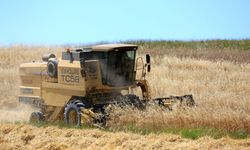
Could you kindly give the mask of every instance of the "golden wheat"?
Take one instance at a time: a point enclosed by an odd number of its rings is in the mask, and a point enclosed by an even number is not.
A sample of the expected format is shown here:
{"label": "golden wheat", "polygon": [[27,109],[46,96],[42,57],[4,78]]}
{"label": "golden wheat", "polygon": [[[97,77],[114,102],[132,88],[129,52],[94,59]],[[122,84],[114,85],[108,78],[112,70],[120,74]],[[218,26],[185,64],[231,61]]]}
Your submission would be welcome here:
{"label": "golden wheat", "polygon": [[[182,110],[170,112],[159,111],[158,109],[154,110],[149,108],[146,112],[124,113],[118,120],[117,125],[125,125],[132,122],[138,126],[157,127],[165,127],[172,126],[176,127],[201,126],[206,126],[231,130],[244,129],[250,133],[250,107],[249,103],[250,93],[250,65],[246,63],[236,63],[225,61],[215,61],[187,58],[182,58],[171,56],[153,54],[152,63],[152,72],[148,75],[148,79],[151,86],[152,93],[152,97],[160,97],[174,95],[193,94],[198,107],[188,110]],[[20,63],[32,61],[32,60],[41,61],[41,57],[43,53],[51,52],[56,52],[56,48],[44,47],[21,46],[3,47],[0,50],[0,81],[1,87],[0,104],[0,108],[11,107],[18,107],[17,98],[19,81],[18,72],[18,68]],[[146,51],[142,46],[141,51]]]}
{"label": "golden wheat", "polygon": [[[153,128],[163,129],[167,127],[199,127],[203,126],[223,129],[233,131],[240,129],[250,132],[250,79],[250,64],[244,63],[246,59],[243,57],[242,52],[226,52],[231,59],[226,58],[222,60],[232,60],[231,55],[237,53],[236,63],[225,61],[218,61],[211,56],[218,54],[207,50],[193,51],[189,53],[184,50],[170,49],[166,49],[159,47],[154,48],[145,46],[140,46],[140,55],[150,52],[153,56],[152,61],[152,72],[147,76],[150,83],[153,97],[159,97],[173,95],[193,94],[198,107],[190,109],[171,111],[164,111],[156,106],[150,106],[144,111],[140,111],[129,108],[121,110],[117,108],[111,116],[111,120],[108,121],[108,125],[112,128],[121,128],[131,124],[131,123],[138,127]],[[0,47],[0,54],[0,122],[0,149],[187,149],[249,149],[250,143],[248,139],[244,140],[234,140],[227,137],[215,140],[208,137],[203,137],[196,140],[183,139],[180,136],[168,134],[157,135],[153,134],[147,135],[142,135],[120,132],[116,133],[104,132],[97,129],[89,129],[85,130],[60,128],[54,126],[38,128],[30,125],[20,124],[10,124],[5,122],[21,121],[27,121],[32,110],[29,108],[21,106],[17,103],[17,99],[19,82],[18,71],[19,65],[24,62],[37,61],[41,61],[42,53],[53,52],[57,51],[55,47],[14,45],[10,47]],[[209,57],[200,57],[200,53],[204,56],[209,55]],[[221,54],[217,57],[226,57]],[[192,56],[197,59],[191,59]]]}
{"label": "golden wheat", "polygon": [[250,64],[236,64],[229,62],[222,61],[216,62],[186,58],[182,59],[174,57],[168,57],[166,56],[162,58],[154,58],[152,62],[152,72],[148,75],[148,79],[151,86],[152,96],[155,97],[163,97],[173,95],[178,95],[191,94],[193,95],[197,105],[195,108],[183,110],[178,110],[170,112],[163,111],[160,109],[150,108],[144,112],[136,110],[131,110],[127,111],[122,109],[123,113],[119,110],[119,117],[113,120],[110,124],[115,124],[116,127],[122,127],[132,123],[139,127],[155,128],[178,127],[209,127],[225,129],[232,131],[243,129],[250,133],[250,100],[249,102],[250,94]]}
{"label": "golden wheat", "polygon": [[237,140],[231,139],[227,137],[219,139],[213,139],[209,137],[203,137],[197,140],[184,139],[177,135],[170,135],[172,134],[164,135],[157,135],[153,134],[147,135],[141,135],[137,134],[120,132],[118,133],[106,132],[95,129],[82,130],[78,129],[61,129],[57,127],[52,126],[39,128],[34,126],[22,124],[17,125],[13,124],[0,124],[0,149],[52,149],[56,150],[81,149],[108,149],[106,150],[115,149],[158,149],[224,149],[249,149],[250,142],[248,139],[242,140]]}

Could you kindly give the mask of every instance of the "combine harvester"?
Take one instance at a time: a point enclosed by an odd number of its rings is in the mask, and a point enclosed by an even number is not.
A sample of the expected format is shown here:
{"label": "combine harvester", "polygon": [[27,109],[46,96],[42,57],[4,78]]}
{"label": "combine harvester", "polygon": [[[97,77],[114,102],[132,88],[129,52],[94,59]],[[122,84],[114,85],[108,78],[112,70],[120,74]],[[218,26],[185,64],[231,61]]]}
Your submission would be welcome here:
{"label": "combine harvester", "polygon": [[[44,55],[41,62],[23,63],[20,67],[20,72],[21,84],[20,89],[19,102],[29,104],[38,107],[40,111],[32,113],[29,120],[33,122],[40,121],[49,121],[64,120],[66,124],[78,125],[79,126],[86,123],[105,125],[108,116],[105,110],[108,106],[115,104],[120,106],[129,105],[139,108],[145,108],[148,104],[153,102],[158,104],[167,109],[172,110],[172,106],[175,104],[193,106],[194,102],[192,95],[177,96],[173,96],[162,98],[156,98],[152,99],[150,95],[150,88],[146,79],[147,72],[150,72],[150,56],[146,54],[146,62],[144,65],[143,58],[140,57],[136,59],[136,52],[138,47],[136,45],[122,44],[109,44],[105,45],[98,45],[87,48],[81,48],[72,50],[68,49],[60,53],[57,57],[53,54]],[[136,88],[140,89],[142,94],[141,98],[133,93]],[[142,73],[140,78],[136,80],[136,73]]]}

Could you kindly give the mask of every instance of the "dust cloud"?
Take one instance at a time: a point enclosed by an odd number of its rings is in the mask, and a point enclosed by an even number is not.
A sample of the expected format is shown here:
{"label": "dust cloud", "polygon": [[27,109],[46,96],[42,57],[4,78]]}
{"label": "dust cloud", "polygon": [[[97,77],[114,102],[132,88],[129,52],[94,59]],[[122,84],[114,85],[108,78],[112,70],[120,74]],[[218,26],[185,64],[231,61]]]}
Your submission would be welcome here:
{"label": "dust cloud", "polygon": [[12,122],[10,123],[19,122],[28,122],[29,120],[30,114],[38,109],[31,106],[23,104],[15,104],[17,105],[13,107],[5,106],[0,106],[0,122]]}

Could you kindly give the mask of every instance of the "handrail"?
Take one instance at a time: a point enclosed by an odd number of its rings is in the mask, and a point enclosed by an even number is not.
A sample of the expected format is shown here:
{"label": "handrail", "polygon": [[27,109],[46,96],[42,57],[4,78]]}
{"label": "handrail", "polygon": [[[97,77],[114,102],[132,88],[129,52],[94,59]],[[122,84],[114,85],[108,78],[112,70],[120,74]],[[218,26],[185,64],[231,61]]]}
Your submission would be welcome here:
{"label": "handrail", "polygon": [[[140,80],[145,79],[145,76],[146,74],[144,62],[142,57],[138,57],[136,60],[136,72],[138,70],[142,70],[142,71],[141,75]],[[141,68],[138,68],[138,64],[139,60],[141,60],[142,66]]]}

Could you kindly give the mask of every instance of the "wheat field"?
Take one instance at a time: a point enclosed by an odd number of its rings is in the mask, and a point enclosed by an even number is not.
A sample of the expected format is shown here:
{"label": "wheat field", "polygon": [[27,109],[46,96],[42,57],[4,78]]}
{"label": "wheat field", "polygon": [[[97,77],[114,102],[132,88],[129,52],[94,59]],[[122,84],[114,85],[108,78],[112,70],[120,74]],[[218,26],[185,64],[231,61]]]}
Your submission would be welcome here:
{"label": "wheat field", "polygon": [[5,149],[40,149],[44,150],[51,149],[51,150],[86,149],[90,150],[95,149],[101,149],[114,150],[125,149],[129,150],[134,149],[160,149],[158,150],[170,149],[226,149],[224,150],[239,149],[245,150],[249,149],[250,141],[246,139],[242,140],[237,140],[226,137],[219,139],[215,139],[208,137],[203,137],[196,140],[186,139],[182,138],[178,135],[164,134],[157,135],[155,134],[143,135],[131,133],[119,132],[108,132],[102,131],[98,129],[87,129],[89,130],[76,129],[60,128],[52,126],[44,127],[38,127],[30,125],[16,124],[10,124],[6,123],[4,124],[0,124],[0,148],[4,150]]}
{"label": "wheat field", "polygon": [[[231,131],[235,131],[241,129],[243,129],[250,133],[250,100],[249,102],[250,94],[250,64],[234,64],[230,62],[214,62],[202,60],[197,60],[188,58],[182,59],[174,57],[167,57],[167,56],[160,59],[155,58],[153,61],[154,66],[151,73],[148,76],[149,82],[151,86],[152,96],[155,97],[161,97],[173,95],[179,95],[192,94],[196,102],[197,106],[194,108],[186,110],[178,110],[170,112],[155,108],[150,108],[146,111],[147,113],[135,110],[130,110],[128,112],[120,113],[119,117],[114,121],[118,127],[128,124],[134,124],[139,127],[145,128],[145,127],[149,128],[182,127],[210,127],[224,129]],[[135,111],[131,114],[130,111]]]}
{"label": "wheat field", "polygon": [[[236,46],[222,48],[210,47],[177,47],[169,47],[160,44],[156,45],[137,42],[139,45],[139,56],[144,56],[146,53],[150,53],[152,60],[152,71],[147,76],[151,89],[152,97],[163,97],[173,95],[179,95],[192,94],[196,102],[197,106],[191,109],[182,109],[169,112],[153,106],[144,111],[140,111],[132,109],[119,110],[115,110],[111,118],[108,122],[109,129],[122,129],[131,124],[138,128],[163,129],[168,127],[175,128],[186,128],[207,127],[230,131],[244,130],[244,132],[250,133],[250,53],[248,47],[245,49],[241,49]],[[41,61],[42,54],[49,52],[55,52],[64,48],[57,46],[38,46],[14,45],[0,48],[0,94],[0,143],[2,147],[14,148],[25,143],[27,145],[19,149],[31,148],[40,141],[42,141],[38,148],[45,149],[67,149],[82,148],[85,146],[89,149],[101,147],[105,147],[105,149],[118,149],[122,148],[126,149],[135,148],[141,149],[146,148],[150,149],[183,148],[226,149],[249,148],[250,144],[250,140],[233,140],[228,137],[220,139],[214,139],[207,137],[203,137],[195,141],[184,139],[177,135],[156,135],[152,134],[148,135],[140,135],[129,133],[117,132],[113,133],[90,129],[84,130],[78,133],[77,129],[60,129],[56,127],[47,127],[39,128],[25,124],[12,124],[6,122],[24,121],[28,121],[29,115],[34,109],[22,106],[17,103],[18,88],[19,84],[18,69],[19,65],[24,62],[37,61]],[[83,140],[82,144],[74,145],[79,139]],[[79,136],[85,136],[90,138],[79,138]],[[48,141],[53,139],[54,145]],[[249,47],[249,41],[244,42]],[[108,136],[114,137],[109,141]],[[44,137],[40,135],[44,133]],[[70,134],[69,139],[67,134]]]}

